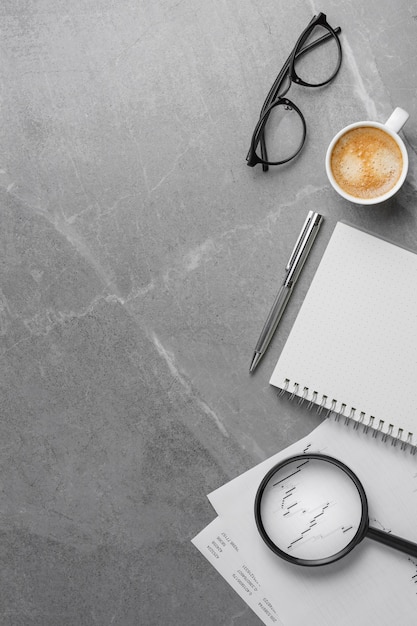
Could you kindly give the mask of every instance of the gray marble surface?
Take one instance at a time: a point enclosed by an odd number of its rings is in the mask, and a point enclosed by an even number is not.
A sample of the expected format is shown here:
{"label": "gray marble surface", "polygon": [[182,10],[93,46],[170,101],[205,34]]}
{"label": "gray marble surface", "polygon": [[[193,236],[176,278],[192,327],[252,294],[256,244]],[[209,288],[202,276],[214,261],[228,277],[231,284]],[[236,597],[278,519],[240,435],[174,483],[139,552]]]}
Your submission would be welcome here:
{"label": "gray marble surface", "polygon": [[[312,430],[321,418],[278,398],[268,381],[337,220],[343,219],[416,249],[417,103],[416,94],[417,4],[406,0],[324,1],[318,6],[313,1],[199,0],[98,0],[94,2],[51,0],[2,1],[1,5],[0,322],[1,354],[1,516],[0,623],[5,626],[173,625],[252,626],[261,623],[189,542],[214,516],[205,494]],[[293,87],[291,95],[306,115],[308,141],[298,160],[268,173],[246,167],[245,156],[263,98],[302,29],[320,9],[333,26],[342,26],[343,66],[334,83],[319,91]],[[410,118],[402,133],[411,158],[407,182],[394,199],[369,209],[339,199],[326,180],[323,155],[332,136],[345,124],[362,119],[386,120],[396,105],[409,110]],[[252,352],[298,232],[309,208],[321,212],[327,219],[269,351],[253,376],[247,374]]]}

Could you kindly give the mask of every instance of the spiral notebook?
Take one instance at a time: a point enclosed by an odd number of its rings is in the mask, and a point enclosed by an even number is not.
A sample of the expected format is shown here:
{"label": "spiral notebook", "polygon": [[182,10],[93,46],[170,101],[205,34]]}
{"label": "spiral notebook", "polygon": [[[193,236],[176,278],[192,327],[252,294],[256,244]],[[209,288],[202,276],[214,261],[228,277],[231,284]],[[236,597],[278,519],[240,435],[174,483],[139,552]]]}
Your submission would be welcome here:
{"label": "spiral notebook", "polygon": [[343,223],[339,222],[335,228],[315,276],[269,382],[280,389],[281,393],[326,410],[362,425],[376,436],[379,430],[382,438],[400,440],[404,446],[415,451],[417,430],[417,254],[373,235]]}

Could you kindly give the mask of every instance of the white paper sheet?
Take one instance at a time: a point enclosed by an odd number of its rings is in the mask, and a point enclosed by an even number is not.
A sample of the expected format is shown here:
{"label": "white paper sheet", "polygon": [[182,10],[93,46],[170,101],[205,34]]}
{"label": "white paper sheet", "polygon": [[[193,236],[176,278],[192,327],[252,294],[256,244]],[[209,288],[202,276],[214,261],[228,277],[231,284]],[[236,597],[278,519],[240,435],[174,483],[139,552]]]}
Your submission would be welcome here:
{"label": "white paper sheet", "polygon": [[228,529],[223,519],[219,516],[193,539],[194,544],[232,587],[261,619],[266,625],[283,626],[278,616],[278,612],[272,600],[272,596],[267,595],[265,582],[261,582],[262,572],[254,572],[252,568],[253,557],[249,556],[249,561],[243,547],[234,536],[233,532]]}

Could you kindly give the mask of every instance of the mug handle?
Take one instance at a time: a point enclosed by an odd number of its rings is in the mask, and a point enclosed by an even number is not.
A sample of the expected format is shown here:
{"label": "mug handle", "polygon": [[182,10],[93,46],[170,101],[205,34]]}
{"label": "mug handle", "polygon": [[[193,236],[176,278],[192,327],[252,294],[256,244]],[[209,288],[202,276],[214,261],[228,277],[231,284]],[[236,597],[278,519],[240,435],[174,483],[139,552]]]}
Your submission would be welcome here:
{"label": "mug handle", "polygon": [[393,132],[398,133],[404,125],[409,118],[409,114],[403,108],[397,107],[385,123],[385,126]]}

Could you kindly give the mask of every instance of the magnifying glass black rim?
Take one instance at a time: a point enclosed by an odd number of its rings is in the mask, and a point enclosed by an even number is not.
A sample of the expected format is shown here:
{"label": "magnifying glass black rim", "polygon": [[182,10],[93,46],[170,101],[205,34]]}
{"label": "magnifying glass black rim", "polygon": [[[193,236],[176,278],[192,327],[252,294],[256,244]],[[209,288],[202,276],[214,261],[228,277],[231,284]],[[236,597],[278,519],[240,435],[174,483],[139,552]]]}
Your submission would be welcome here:
{"label": "magnifying glass black rim", "polygon": [[[272,551],[282,558],[294,564],[306,566],[316,566],[325,565],[336,561],[348,554],[364,537],[369,526],[368,505],[364,488],[358,478],[349,467],[337,459],[327,455],[316,453],[308,453],[290,457],[272,467],[264,477],[258,488],[255,500],[254,511],[256,524],[259,532],[263,540]],[[301,460],[320,460],[334,465],[346,473],[353,482],[358,490],[362,505],[362,514],[360,523],[357,531],[355,535],[352,539],[343,549],[331,556],[319,559],[304,559],[291,556],[279,548],[271,539],[266,531],[262,521],[261,510],[261,504],[263,495],[266,487],[273,475],[290,463],[296,462]]]}

